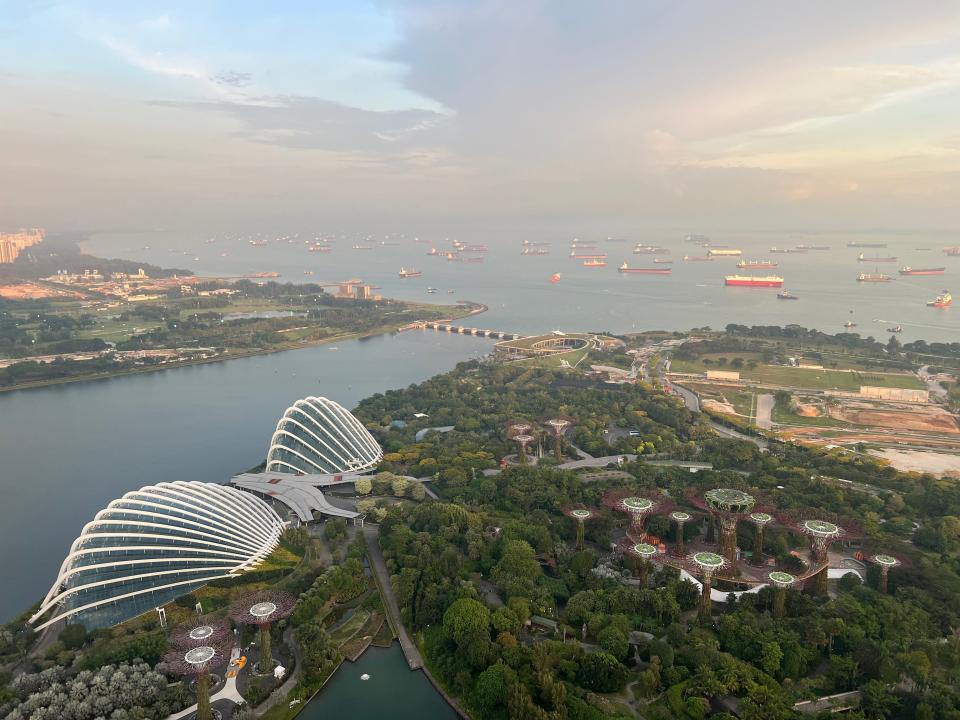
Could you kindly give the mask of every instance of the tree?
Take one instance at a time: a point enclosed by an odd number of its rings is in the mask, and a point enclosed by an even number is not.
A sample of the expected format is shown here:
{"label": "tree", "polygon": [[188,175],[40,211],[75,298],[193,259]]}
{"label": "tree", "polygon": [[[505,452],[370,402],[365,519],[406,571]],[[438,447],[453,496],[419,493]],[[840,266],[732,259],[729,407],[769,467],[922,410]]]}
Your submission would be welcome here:
{"label": "tree", "polygon": [[597,639],[600,646],[607,652],[620,661],[626,659],[629,649],[629,642],[627,636],[618,628],[610,625],[599,632]]}
{"label": "tree", "polygon": [[506,591],[508,596],[515,595],[530,597],[536,580],[541,576],[542,572],[532,547],[526,542],[522,540],[508,540],[505,544],[500,560],[493,568],[492,575],[495,582]]}
{"label": "tree", "polygon": [[581,661],[577,675],[577,682],[584,687],[599,692],[606,693],[619,691],[623,686],[630,672],[615,657],[605,652],[587,654]]}
{"label": "tree", "polygon": [[424,500],[426,496],[426,491],[422,482],[412,483],[409,491],[411,499],[420,502]]}
{"label": "tree", "polygon": [[474,697],[477,704],[485,715],[494,713],[496,709],[506,704],[508,686],[516,676],[514,671],[502,663],[498,663],[489,667],[478,676],[474,686]]}
{"label": "tree", "polygon": [[371,493],[373,485],[369,477],[360,477],[355,482],[355,488],[358,495],[367,495]]}
{"label": "tree", "polygon": [[449,606],[443,617],[443,628],[446,635],[458,645],[470,637],[480,633],[489,635],[490,621],[490,611],[479,601],[469,598],[461,598]]}
{"label": "tree", "polygon": [[861,706],[868,720],[884,720],[892,715],[899,705],[899,700],[885,684],[877,680],[870,680],[861,687]]}
{"label": "tree", "polygon": [[68,650],[75,650],[81,648],[87,640],[87,631],[83,624],[75,623],[73,624],[68,624],[59,635],[58,639]]}

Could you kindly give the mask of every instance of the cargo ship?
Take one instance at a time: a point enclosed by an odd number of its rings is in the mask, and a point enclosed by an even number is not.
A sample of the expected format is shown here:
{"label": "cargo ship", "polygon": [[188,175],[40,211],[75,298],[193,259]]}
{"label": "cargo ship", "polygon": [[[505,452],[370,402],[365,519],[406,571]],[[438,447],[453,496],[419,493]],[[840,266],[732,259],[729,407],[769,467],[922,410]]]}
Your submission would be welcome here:
{"label": "cargo ship", "polygon": [[855,242],[848,242],[847,245],[848,248],[886,248],[888,244],[884,243],[877,243]]}
{"label": "cargo ship", "polygon": [[860,253],[857,258],[858,262],[896,262],[897,257],[893,256],[881,257],[880,256],[874,257],[867,257],[862,253]]}
{"label": "cargo ship", "polygon": [[943,294],[937,296],[934,300],[927,302],[928,307],[944,308],[950,306],[952,303],[952,296],[948,291],[944,291]]}
{"label": "cargo ship", "polygon": [[799,300],[798,296],[794,295],[785,289],[777,294],[777,298],[781,300]]}
{"label": "cargo ship", "polygon": [[720,249],[712,247],[707,249],[707,254],[710,256],[721,257],[719,256],[725,257],[727,256],[734,257],[742,255],[742,251],[738,249]]}
{"label": "cargo ship", "polygon": [[462,248],[464,252],[484,253],[488,252],[488,246],[484,244],[474,244],[472,245],[468,244]]}
{"label": "cargo ship", "polygon": [[442,253],[435,247],[431,247],[431,248],[427,253],[428,256],[440,256]]}
{"label": "cargo ship", "polygon": [[656,264],[671,264],[674,262],[672,259],[660,258],[656,258],[652,261]]}
{"label": "cargo ship", "polygon": [[857,277],[857,282],[872,282],[876,283],[878,282],[882,283],[889,282],[892,280],[891,276],[884,274],[876,273],[878,274],[872,274],[860,273]]}
{"label": "cargo ship", "polygon": [[398,274],[400,278],[411,278],[418,277],[422,276],[422,272],[415,270],[409,270],[403,267],[402,266]]}
{"label": "cargo ship", "polygon": [[352,246],[352,249],[357,250],[372,250],[373,246],[369,245],[365,245],[357,244]]}
{"label": "cargo ship", "polygon": [[752,261],[742,260],[735,265],[739,269],[773,269],[778,267],[778,263],[766,260],[756,260]]}
{"label": "cargo ship", "polygon": [[725,277],[725,286],[731,286],[754,287],[782,287],[784,281],[782,277],[772,275],[768,276],[730,275]]}
{"label": "cargo ship", "polygon": [[960,246],[955,246],[957,247],[952,247],[944,248],[944,253],[949,256],[960,256]]}
{"label": "cargo ship", "polygon": [[523,255],[541,256],[549,254],[549,250],[545,248],[535,247],[523,247],[521,253]]}
{"label": "cargo ship", "polygon": [[832,249],[830,246],[822,245],[809,245],[802,244],[795,246],[796,251],[797,250],[805,251],[809,250],[824,251]]}
{"label": "cargo ship", "polygon": [[638,244],[633,251],[634,254],[667,254],[671,251],[667,248],[661,247],[660,246],[644,245]]}
{"label": "cargo ship", "polygon": [[533,242],[529,240],[523,240],[523,246],[538,247],[545,247],[551,244],[548,242]]}
{"label": "cargo ship", "polygon": [[308,247],[308,252],[330,252],[334,249],[330,246],[322,245],[312,245]]}
{"label": "cargo ship", "polygon": [[775,246],[769,249],[769,253],[786,254],[800,254],[806,252],[805,250],[794,248],[785,248],[781,249]]}
{"label": "cargo ship", "polygon": [[700,234],[688,234],[685,239],[685,242],[692,243],[696,243],[709,242],[709,238],[707,236]]}
{"label": "cargo ship", "polygon": [[686,255],[682,258],[684,262],[695,261],[713,261],[714,257],[704,256],[692,256]]}
{"label": "cargo ship", "polygon": [[244,276],[245,278],[256,279],[265,279],[276,278],[280,277],[280,273],[273,271],[268,271],[266,272],[260,272],[249,274]]}
{"label": "cargo ship", "polygon": [[603,253],[593,254],[586,254],[578,253],[574,251],[570,253],[570,258],[580,260],[603,260],[607,259],[608,255]]}
{"label": "cargo ship", "polygon": [[624,262],[618,269],[618,273],[629,274],[667,275],[672,274],[672,268],[633,268],[629,267],[628,263]]}
{"label": "cargo ship", "polygon": [[468,263],[484,263],[485,258],[481,256],[477,257],[472,257],[464,258],[464,261]]}
{"label": "cargo ship", "polygon": [[945,267],[931,268],[914,268],[910,266],[904,266],[899,271],[899,275],[916,276],[941,275],[945,272]]}
{"label": "cargo ship", "polygon": [[583,267],[592,268],[604,267],[608,264],[604,260],[600,259],[587,259],[582,262]]}

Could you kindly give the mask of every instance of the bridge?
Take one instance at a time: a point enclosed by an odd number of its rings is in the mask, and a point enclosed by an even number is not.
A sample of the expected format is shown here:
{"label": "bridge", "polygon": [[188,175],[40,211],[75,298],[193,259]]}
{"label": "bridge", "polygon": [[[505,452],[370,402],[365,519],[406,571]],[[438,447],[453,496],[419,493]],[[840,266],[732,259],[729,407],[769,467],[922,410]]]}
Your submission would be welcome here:
{"label": "bridge", "polygon": [[430,329],[453,334],[467,335],[479,337],[484,337],[501,340],[511,340],[522,339],[524,336],[518,333],[483,328],[469,327],[454,325],[448,321],[441,320],[439,321],[423,321],[412,323],[402,329]]}

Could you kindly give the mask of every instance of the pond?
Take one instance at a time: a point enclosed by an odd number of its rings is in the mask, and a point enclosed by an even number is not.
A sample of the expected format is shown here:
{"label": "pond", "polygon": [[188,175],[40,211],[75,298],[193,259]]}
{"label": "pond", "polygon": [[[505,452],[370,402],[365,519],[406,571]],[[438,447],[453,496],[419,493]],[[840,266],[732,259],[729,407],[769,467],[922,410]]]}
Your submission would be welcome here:
{"label": "pond", "polygon": [[[352,720],[449,720],[456,720],[458,716],[431,684],[423,672],[410,670],[398,643],[394,642],[390,648],[370,647],[356,663],[345,662],[321,691],[298,716],[298,720],[325,720],[336,717],[348,717]],[[360,680],[363,674],[369,674],[369,680]]]}

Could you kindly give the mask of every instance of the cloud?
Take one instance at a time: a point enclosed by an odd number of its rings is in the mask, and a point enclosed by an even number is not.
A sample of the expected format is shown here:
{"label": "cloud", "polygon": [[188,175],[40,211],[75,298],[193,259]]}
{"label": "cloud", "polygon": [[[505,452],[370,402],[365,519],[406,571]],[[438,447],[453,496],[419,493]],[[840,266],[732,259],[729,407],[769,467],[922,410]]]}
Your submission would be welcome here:
{"label": "cloud", "polygon": [[141,27],[150,30],[154,30],[156,31],[168,29],[171,25],[171,17],[167,14],[162,14],[151,18],[144,19],[139,23]]}
{"label": "cloud", "polygon": [[442,114],[426,110],[373,111],[355,108],[314,97],[287,97],[252,97],[249,102],[192,102],[158,101],[156,105],[225,115],[240,123],[239,135],[252,141],[303,150],[317,149],[350,152],[395,151],[398,146],[409,147],[430,131],[442,128],[449,118]]}
{"label": "cloud", "polygon": [[253,81],[253,77],[251,73],[227,70],[219,73],[211,79],[219,84],[239,88],[247,87],[251,85]]}

